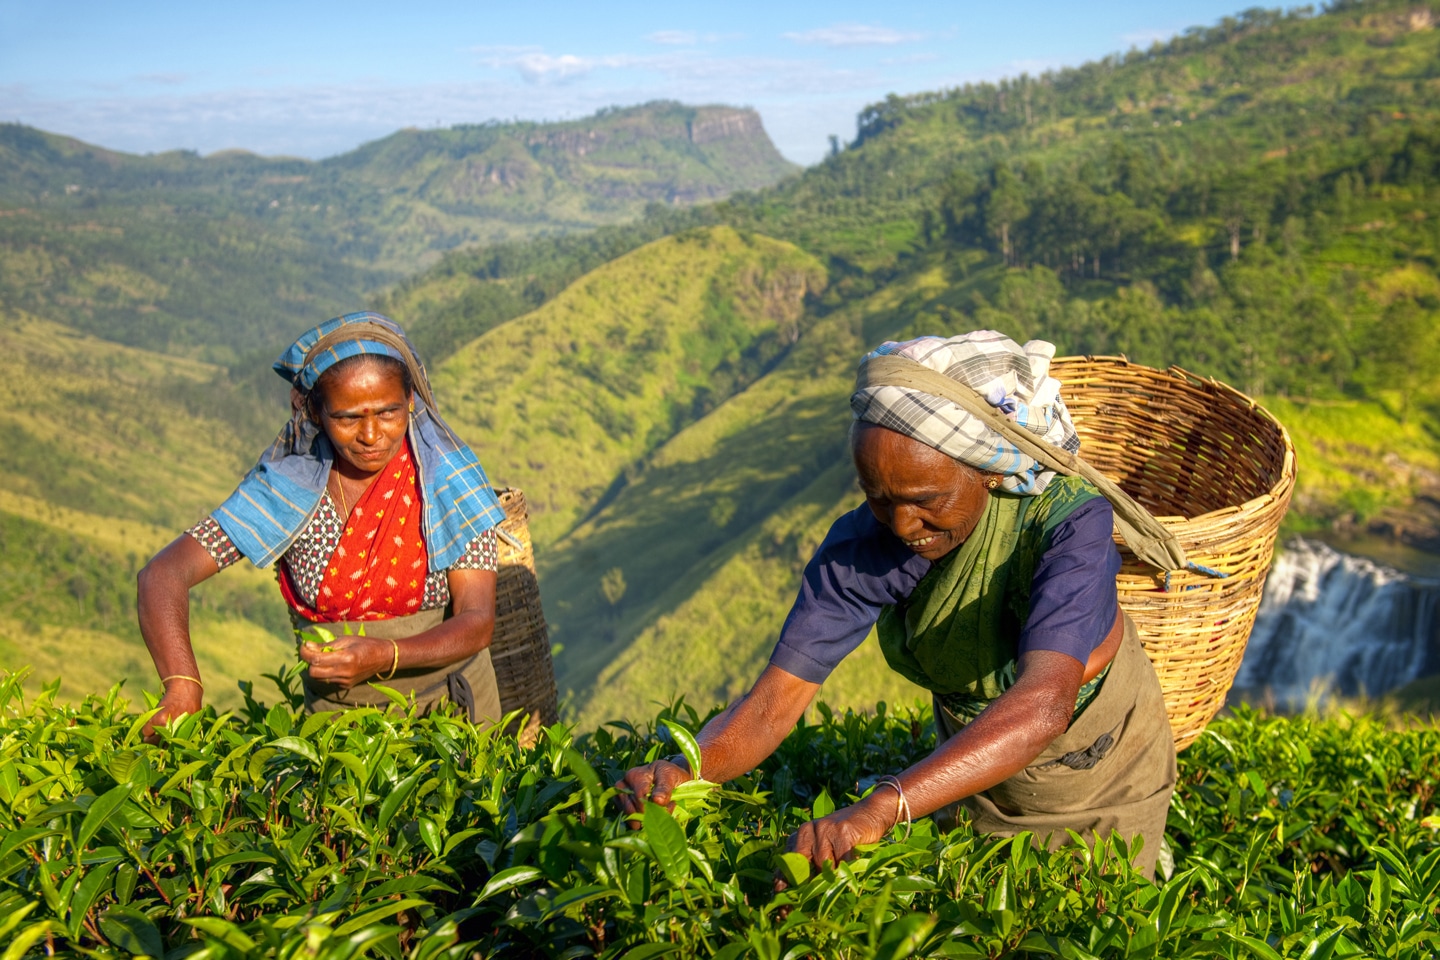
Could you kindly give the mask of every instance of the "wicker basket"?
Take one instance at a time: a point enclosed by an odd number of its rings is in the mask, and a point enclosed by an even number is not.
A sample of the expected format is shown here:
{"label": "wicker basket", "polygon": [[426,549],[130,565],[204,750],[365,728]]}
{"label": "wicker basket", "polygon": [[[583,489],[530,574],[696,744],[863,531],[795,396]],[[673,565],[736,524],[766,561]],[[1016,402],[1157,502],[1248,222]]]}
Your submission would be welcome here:
{"label": "wicker basket", "polygon": [[491,651],[502,709],[507,712],[523,708],[528,714],[528,720],[518,736],[523,744],[533,743],[543,725],[554,724],[558,718],[557,693],[547,627],[542,611],[529,530],[527,505],[523,492],[514,488],[498,491],[498,498],[507,515],[500,528],[522,546],[517,547],[502,537],[498,541],[499,567],[496,590],[496,615]]}
{"label": "wicker basket", "polygon": [[1178,749],[1188,746],[1223,705],[1241,661],[1260,601],[1279,526],[1289,503],[1295,479],[1295,451],[1286,430],[1271,414],[1231,387],[1175,368],[1163,372],[1118,358],[1056,358],[1050,373],[1064,384],[1063,394],[1082,441],[1081,456],[1117,483],[1174,532],[1192,562],[1228,574],[1223,580],[1187,571],[1165,575],[1136,560],[1121,544],[1123,566],[1118,581],[1120,603],[1136,623],[1140,638],[1157,671]]}

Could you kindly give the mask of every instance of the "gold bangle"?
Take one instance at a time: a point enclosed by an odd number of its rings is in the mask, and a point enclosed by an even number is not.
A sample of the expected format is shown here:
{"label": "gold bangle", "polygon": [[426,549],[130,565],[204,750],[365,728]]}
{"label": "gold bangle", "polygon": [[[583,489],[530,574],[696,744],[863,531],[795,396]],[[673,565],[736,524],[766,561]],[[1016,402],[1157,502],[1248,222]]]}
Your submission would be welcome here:
{"label": "gold bangle", "polygon": [[398,670],[400,653],[398,643],[395,639],[390,640],[394,649],[392,664],[389,674],[384,676],[378,678],[385,681],[392,679]]}
{"label": "gold bangle", "polygon": [[178,674],[161,677],[160,681],[164,687],[170,680],[185,680],[193,683],[197,685],[203,694],[204,687],[202,682],[199,678],[191,676]]}

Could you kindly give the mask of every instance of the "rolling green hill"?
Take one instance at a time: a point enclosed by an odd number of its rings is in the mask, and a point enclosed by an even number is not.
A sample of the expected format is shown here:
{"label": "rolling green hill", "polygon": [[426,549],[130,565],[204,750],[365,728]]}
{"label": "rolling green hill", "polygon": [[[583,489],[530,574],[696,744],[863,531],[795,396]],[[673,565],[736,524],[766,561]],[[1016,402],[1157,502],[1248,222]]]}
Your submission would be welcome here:
{"label": "rolling green hill", "polygon": [[[765,660],[807,557],[835,515],[858,501],[845,457],[846,397],[857,357],[884,339],[985,327],[1054,340],[1063,352],[1122,353],[1147,364],[1182,364],[1263,397],[1294,427],[1302,461],[1295,529],[1392,525],[1440,487],[1440,400],[1430,373],[1440,356],[1440,69],[1439,8],[1383,1],[1338,5],[1323,14],[1251,12],[1153,48],[1038,77],[890,99],[863,112],[858,138],[838,155],[775,186],[705,205],[651,208],[634,223],[460,250],[374,300],[409,328],[431,359],[441,406],[496,478],[530,493],[545,607],[562,650],[556,667],[575,714],[587,726],[685,692],[701,709],[742,689]],[[92,443],[61,445],[64,411],[54,406],[0,420],[27,459],[13,482],[31,500],[173,528],[222,496],[273,424],[241,401],[250,387],[214,366],[87,344],[77,360],[36,346],[74,334],[50,328],[20,338],[16,404],[31,402],[36,364],[89,364],[67,389],[76,407],[115,411],[78,416]],[[421,163],[404,167],[427,135],[404,133],[350,158],[368,171],[414,169],[424,202],[452,212],[489,202]],[[826,700],[843,705],[915,696],[864,649],[827,684]],[[56,269],[27,284],[37,303],[80,327],[87,308],[66,299],[85,271]],[[160,301],[140,268],[91,280],[93,293],[158,306],[133,318],[160,317]],[[206,341],[175,336],[157,345],[230,362],[249,333],[236,328]],[[135,479],[144,491],[174,467],[174,507],[100,485],[107,478]],[[274,613],[216,596],[230,620],[263,626]],[[189,438],[208,430],[219,452],[201,465]],[[53,574],[34,596],[77,603]],[[379,252],[359,244],[353,269],[382,270]],[[145,405],[158,402],[191,417],[182,427]],[[67,529],[46,555],[65,557]],[[97,244],[106,226],[73,233]],[[37,555],[35,570],[62,568]],[[528,155],[556,157],[554,143]],[[482,149],[512,150],[502,137]]]}
{"label": "rolling green hill", "polygon": [[365,295],[435,260],[442,252],[466,245],[582,230],[634,219],[650,204],[685,206],[772,184],[795,169],[774,150],[754,110],[658,102],[562,123],[496,123],[437,130],[406,130],[319,163],[231,151],[205,157],[182,151],[143,156],[123,154],[15,124],[0,125],[0,309],[23,310],[117,342],[228,363],[257,351],[276,351],[298,328],[362,304]]}

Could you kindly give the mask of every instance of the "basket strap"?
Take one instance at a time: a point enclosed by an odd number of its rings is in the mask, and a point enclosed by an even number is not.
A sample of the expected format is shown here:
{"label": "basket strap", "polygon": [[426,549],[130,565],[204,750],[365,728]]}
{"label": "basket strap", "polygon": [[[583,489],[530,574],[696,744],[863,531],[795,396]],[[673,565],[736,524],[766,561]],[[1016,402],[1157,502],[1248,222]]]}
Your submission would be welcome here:
{"label": "basket strap", "polygon": [[1116,484],[1078,456],[1046,443],[1016,425],[972,388],[912,359],[896,355],[881,355],[864,360],[857,373],[856,390],[879,386],[893,386],[917,390],[952,402],[1012,443],[1023,453],[1050,469],[1062,474],[1080,477],[1092,483],[1113,506],[1115,527],[1133,553],[1142,561],[1164,571],[1184,570],[1189,568],[1184,550],[1170,531]]}

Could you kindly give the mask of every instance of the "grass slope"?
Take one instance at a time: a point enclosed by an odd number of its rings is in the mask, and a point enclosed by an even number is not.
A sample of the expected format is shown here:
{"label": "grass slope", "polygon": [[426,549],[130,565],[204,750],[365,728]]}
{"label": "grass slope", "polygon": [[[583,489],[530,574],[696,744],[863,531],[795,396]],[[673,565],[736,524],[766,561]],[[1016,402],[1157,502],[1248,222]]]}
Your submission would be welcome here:
{"label": "grass slope", "polygon": [[435,371],[434,379],[447,419],[472,441],[496,482],[523,486],[536,509],[533,530],[542,550],[570,530],[591,509],[625,485],[628,469],[682,428],[761,374],[803,331],[802,305],[808,293],[824,288],[824,272],[815,260],[786,244],[721,228],[690,233],[656,242],[586,276],[537,311],[503,325],[471,343]]}
{"label": "grass slope", "polygon": [[[0,467],[0,581],[7,585],[0,603],[0,658],[9,669],[32,665],[36,681],[65,677],[65,696],[78,697],[122,679],[152,689],[155,679],[134,618],[135,574],[148,557],[227,495],[254,453],[220,420],[186,404],[214,402],[209,390],[217,371],[208,365],[119,346],[32,317],[9,315],[0,326],[0,429],[7,453]],[[276,667],[290,658],[285,619],[270,575],[243,564],[195,590],[192,632],[210,696],[228,706],[237,702],[234,680]]]}

